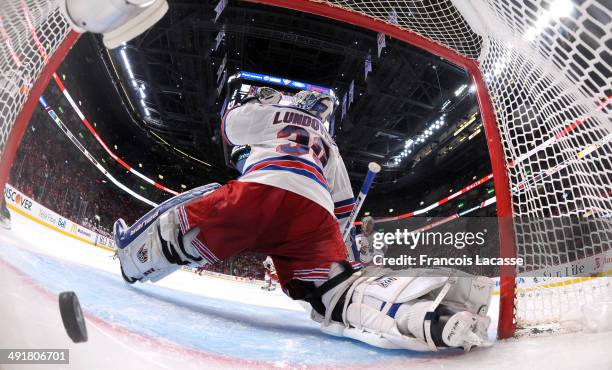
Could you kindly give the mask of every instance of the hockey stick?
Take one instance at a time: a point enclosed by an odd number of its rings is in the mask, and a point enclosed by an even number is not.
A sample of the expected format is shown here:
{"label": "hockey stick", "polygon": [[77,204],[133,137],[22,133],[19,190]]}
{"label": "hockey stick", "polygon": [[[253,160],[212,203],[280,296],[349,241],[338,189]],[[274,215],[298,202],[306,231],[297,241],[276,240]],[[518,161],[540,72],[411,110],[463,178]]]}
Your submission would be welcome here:
{"label": "hockey stick", "polygon": [[370,162],[368,166],[368,172],[365,179],[358,196],[355,201],[355,205],[351,213],[342,233],[343,242],[347,242],[353,222],[355,221],[368,193],[375,176],[379,173],[381,169],[380,165],[374,162]]}

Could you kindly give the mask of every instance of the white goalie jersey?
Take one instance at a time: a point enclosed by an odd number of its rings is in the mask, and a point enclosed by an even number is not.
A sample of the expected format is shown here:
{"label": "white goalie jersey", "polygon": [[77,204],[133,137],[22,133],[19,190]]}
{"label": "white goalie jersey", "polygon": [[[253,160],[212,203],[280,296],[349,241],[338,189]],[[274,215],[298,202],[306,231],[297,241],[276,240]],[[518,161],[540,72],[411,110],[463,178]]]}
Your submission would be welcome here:
{"label": "white goalie jersey", "polygon": [[306,111],[296,107],[271,104],[261,104],[255,100],[227,111],[223,120],[221,129],[225,140],[231,145],[250,145],[251,153],[244,166],[243,175],[238,181],[262,183],[296,193],[317,203],[326,209],[336,217],[342,230],[354,206],[354,199],[348,175],[337,146],[320,120]]}

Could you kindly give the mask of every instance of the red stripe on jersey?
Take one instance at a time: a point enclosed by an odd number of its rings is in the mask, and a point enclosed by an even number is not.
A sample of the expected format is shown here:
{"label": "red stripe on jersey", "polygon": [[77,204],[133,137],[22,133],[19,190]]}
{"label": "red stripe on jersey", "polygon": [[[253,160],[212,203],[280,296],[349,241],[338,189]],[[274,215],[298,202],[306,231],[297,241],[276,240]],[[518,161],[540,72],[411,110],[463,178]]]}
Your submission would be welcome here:
{"label": "red stripe on jersey", "polygon": [[264,168],[268,166],[273,165],[289,168],[293,168],[302,169],[307,171],[313,174],[319,181],[328,186],[327,182],[324,176],[322,176],[316,168],[301,162],[286,160],[278,161],[274,161],[272,157],[271,160],[259,163],[252,166],[247,173],[250,173],[257,170]]}
{"label": "red stripe on jersey", "polygon": [[338,214],[339,213],[343,213],[352,211],[353,207],[354,209],[354,204],[343,206],[334,208],[334,213]]}

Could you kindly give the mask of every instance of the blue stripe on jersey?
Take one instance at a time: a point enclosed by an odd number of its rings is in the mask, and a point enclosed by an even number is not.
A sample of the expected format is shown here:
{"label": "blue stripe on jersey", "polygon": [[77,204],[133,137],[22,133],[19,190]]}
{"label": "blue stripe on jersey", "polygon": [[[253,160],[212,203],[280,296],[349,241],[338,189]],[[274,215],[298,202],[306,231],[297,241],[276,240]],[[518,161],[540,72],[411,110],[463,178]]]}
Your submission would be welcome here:
{"label": "blue stripe on jersey", "polygon": [[271,157],[264,159],[252,164],[244,170],[244,173],[248,172],[252,167],[259,164],[264,162],[285,161],[296,161],[307,165],[312,167],[319,173],[324,176],[323,172],[317,165],[312,162],[295,156],[285,155],[286,156],[275,157]]}
{"label": "blue stripe on jersey", "polygon": [[270,170],[274,170],[291,172],[297,174],[307,177],[313,180],[327,190],[328,190],[327,184],[322,182],[313,174],[307,170],[280,166],[281,165],[275,165],[271,164],[264,167],[257,170],[257,171]]}
{"label": "blue stripe on jersey", "polygon": [[345,212],[343,213],[335,213],[336,218],[338,219],[342,219],[350,216],[351,212]]}
{"label": "blue stripe on jersey", "polygon": [[334,207],[337,208],[343,206],[349,205],[355,202],[354,198],[350,198],[340,201],[334,203]]}
{"label": "blue stripe on jersey", "polygon": [[[257,169],[253,172],[261,170],[277,170],[290,172],[310,178],[329,191],[327,182],[323,171],[315,164],[307,160],[295,156],[285,155],[286,156],[275,157],[271,157],[261,160],[250,165],[244,170],[244,175],[248,174],[255,166],[264,165],[263,167]],[[308,168],[297,168],[283,165],[279,162],[296,162]]]}

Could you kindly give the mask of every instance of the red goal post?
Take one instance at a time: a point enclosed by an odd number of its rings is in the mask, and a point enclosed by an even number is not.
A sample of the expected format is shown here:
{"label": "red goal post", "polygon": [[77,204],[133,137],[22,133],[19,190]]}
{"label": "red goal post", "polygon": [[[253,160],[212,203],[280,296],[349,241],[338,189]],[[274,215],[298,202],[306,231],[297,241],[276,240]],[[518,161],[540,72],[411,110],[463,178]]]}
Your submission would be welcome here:
{"label": "red goal post", "polygon": [[[78,38],[78,33],[70,32],[68,26],[59,13],[57,1],[40,1],[10,0],[2,9],[0,15],[0,34],[3,39],[3,52],[0,64],[3,72],[16,68],[19,76],[31,76],[31,81],[21,81],[15,84],[6,84],[2,92],[3,113],[1,150],[3,163],[0,167],[0,185],[4,187],[18,146],[28,124],[38,99],[48,84],[53,73]],[[259,2],[316,14],[365,27],[425,49],[466,69],[476,85],[491,156],[500,219],[506,220],[500,230],[501,240],[505,241],[502,250],[502,256],[515,256],[508,180],[505,171],[505,163],[493,112],[486,88],[475,61],[420,35],[362,14],[326,4],[308,1],[284,0],[259,1]],[[502,283],[504,293],[502,297],[503,315],[511,315],[514,302],[514,269],[509,269],[502,278]],[[510,333],[514,331],[512,317],[499,320],[503,327],[501,332]],[[22,58],[31,61],[26,68],[21,62]]]}
{"label": "red goal post", "polygon": [[[26,58],[32,62],[26,71],[17,72],[32,75],[33,83],[24,90],[20,85],[5,86],[1,102],[5,105],[3,110],[2,137],[1,146],[2,160],[0,168],[0,185],[4,187],[18,146],[39,98],[49,82],[52,75],[80,35],[69,31],[68,25],[62,19],[58,9],[58,2],[11,0],[7,5],[3,5],[0,24],[4,51],[0,64],[3,72],[14,67],[22,67],[20,60]],[[505,241],[502,250],[502,256],[515,256],[508,179],[505,172],[505,162],[499,134],[496,127],[495,118],[487,92],[476,62],[459,54],[420,35],[400,28],[396,26],[359,13],[317,2],[292,0],[264,0],[258,2],[316,14],[368,28],[422,48],[465,68],[470,74],[476,86],[491,157],[500,219],[506,220],[500,230],[501,240]],[[500,321],[500,333],[513,333],[514,329],[512,315],[514,300],[514,269],[508,269],[502,278],[502,304],[505,308],[501,310],[503,317]],[[38,13],[37,22],[33,23],[30,14]],[[42,45],[40,39],[44,35],[46,42]],[[9,23],[12,27],[12,31],[6,28]]]}
{"label": "red goal post", "polygon": [[[529,263],[525,270],[506,269],[501,272],[499,334],[501,338],[512,336],[517,328],[558,321],[575,301],[589,302],[612,297],[612,279],[596,280],[595,276],[610,275],[606,264],[612,261],[607,230],[612,228],[606,220],[612,218],[612,130],[608,108],[612,102],[611,31],[612,13],[605,0],[532,0],[512,1],[484,0],[432,0],[416,1],[394,0],[248,0],[253,2],[282,7],[315,14],[370,29],[426,50],[462,67],[469,73],[476,90],[493,171],[500,229],[500,256],[506,257],[524,256]],[[51,76],[79,36],[69,30],[59,11],[59,0],[4,0],[0,6],[0,184],[4,186],[17,148],[40,96]],[[592,258],[598,258],[591,276],[522,290],[514,283],[517,273],[538,271],[579,261],[593,262]],[[547,226],[538,221],[558,214],[586,218],[596,229],[582,236],[580,250],[568,250],[565,227],[556,225],[550,227],[563,236],[549,236]]]}
{"label": "red goal post", "polygon": [[16,151],[40,97],[47,86],[52,76],[78,38],[79,34],[72,32],[60,13],[58,1],[38,0],[7,0],[0,4],[0,160],[0,186],[4,189]]}

